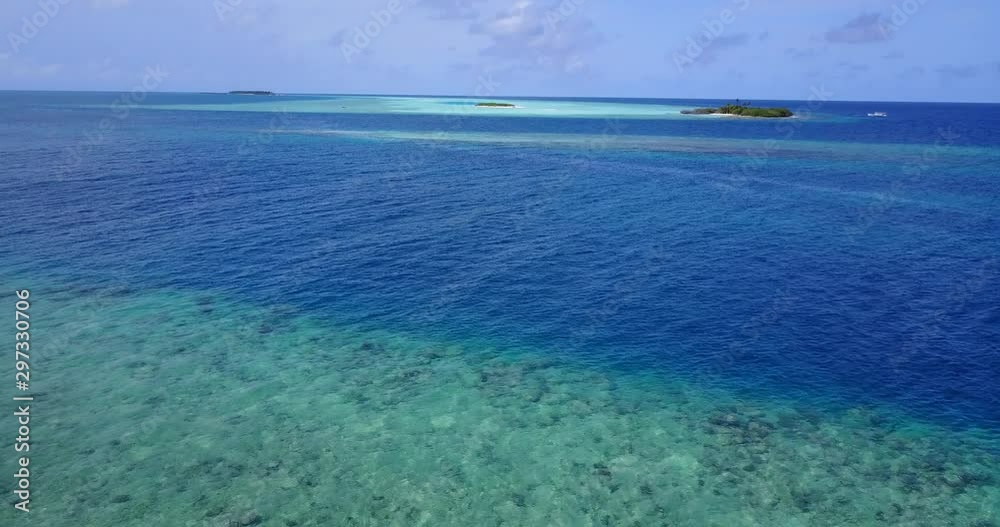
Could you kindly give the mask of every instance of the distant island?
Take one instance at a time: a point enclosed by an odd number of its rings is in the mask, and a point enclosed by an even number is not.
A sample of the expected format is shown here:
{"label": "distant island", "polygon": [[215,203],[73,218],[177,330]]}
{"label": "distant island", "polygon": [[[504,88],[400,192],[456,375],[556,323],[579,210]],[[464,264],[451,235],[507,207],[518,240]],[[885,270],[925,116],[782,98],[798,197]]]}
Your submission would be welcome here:
{"label": "distant island", "polygon": [[478,103],[474,106],[478,107],[499,108],[516,108],[516,105],[509,103],[487,102]]}
{"label": "distant island", "polygon": [[730,115],[748,117],[773,118],[782,118],[791,117],[795,114],[787,108],[780,107],[764,108],[752,107],[749,102],[742,105],[739,100],[734,104],[729,104],[716,108],[699,108],[692,110],[682,110],[681,113],[687,115]]}
{"label": "distant island", "polygon": [[267,96],[272,96],[276,93],[269,91],[250,91],[238,90],[236,91],[231,91],[227,93],[230,95],[246,95]]}

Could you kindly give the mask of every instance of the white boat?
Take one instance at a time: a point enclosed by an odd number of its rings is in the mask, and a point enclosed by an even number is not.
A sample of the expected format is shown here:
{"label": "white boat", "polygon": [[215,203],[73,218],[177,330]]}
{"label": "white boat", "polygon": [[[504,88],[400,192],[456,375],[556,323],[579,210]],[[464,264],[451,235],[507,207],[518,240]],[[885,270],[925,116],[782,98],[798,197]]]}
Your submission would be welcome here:
{"label": "white boat", "polygon": [[866,114],[870,117],[887,117],[887,113],[883,112],[875,112]]}

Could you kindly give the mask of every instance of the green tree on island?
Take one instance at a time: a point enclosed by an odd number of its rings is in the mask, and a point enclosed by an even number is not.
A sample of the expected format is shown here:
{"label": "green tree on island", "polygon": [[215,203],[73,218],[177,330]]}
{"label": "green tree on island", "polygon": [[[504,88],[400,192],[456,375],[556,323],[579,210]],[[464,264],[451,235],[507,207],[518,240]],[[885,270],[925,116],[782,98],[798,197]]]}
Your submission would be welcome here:
{"label": "green tree on island", "polygon": [[753,108],[750,101],[741,104],[740,99],[736,99],[735,104],[727,104],[718,108],[699,108],[692,110],[683,110],[681,114],[703,115],[716,114],[733,115],[749,117],[778,118],[790,117],[795,114],[787,108],[780,107],[766,108]]}

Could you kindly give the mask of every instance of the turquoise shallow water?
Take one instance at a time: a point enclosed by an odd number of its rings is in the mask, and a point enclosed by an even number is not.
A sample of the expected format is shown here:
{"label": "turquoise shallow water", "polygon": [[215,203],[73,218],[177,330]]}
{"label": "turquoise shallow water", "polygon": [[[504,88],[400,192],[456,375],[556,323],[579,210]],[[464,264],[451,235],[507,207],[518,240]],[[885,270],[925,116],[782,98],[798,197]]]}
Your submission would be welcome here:
{"label": "turquoise shallow water", "polygon": [[754,400],[656,376],[617,374],[523,350],[427,340],[417,336],[359,330],[309,318],[292,306],[258,307],[203,293],[64,286],[35,290],[40,371],[36,455],[38,496],[31,525],[222,525],[259,516],[264,525],[667,525],[687,526],[826,525],[990,525],[998,499],[996,453],[989,450],[991,436],[969,430],[961,433],[917,423],[887,409],[867,406],[826,413],[791,401]]}
{"label": "turquoise shallow water", "polygon": [[[1000,302],[997,176],[999,113],[996,106],[832,103],[790,128],[751,119],[699,119],[658,113],[715,101],[520,100],[516,104],[558,106],[560,113],[469,113],[467,100],[304,96],[252,99],[217,95],[155,94],[123,118],[110,109],[120,94],[0,93],[0,193],[12,204],[0,225],[0,281],[32,292],[32,510],[27,520],[5,506],[0,524],[55,526],[409,525],[564,526],[997,526],[1000,501]],[[0,437],[14,437],[13,420],[1,419]],[[888,110],[885,120],[865,119],[870,110]]]}
{"label": "turquoise shallow water", "polygon": [[[645,104],[641,105],[609,101],[603,102],[521,98],[509,99],[492,99],[405,97],[330,96],[300,100],[289,100],[284,97],[252,98],[248,101],[215,103],[206,101],[195,104],[190,103],[147,105],[152,109],[210,111],[236,111],[313,113],[454,115],[508,117],[595,118],[640,119],[692,119],[679,113],[688,106],[675,104]],[[484,101],[514,104],[517,108],[492,108],[474,106]],[[717,116],[708,116],[703,118],[717,118]]]}

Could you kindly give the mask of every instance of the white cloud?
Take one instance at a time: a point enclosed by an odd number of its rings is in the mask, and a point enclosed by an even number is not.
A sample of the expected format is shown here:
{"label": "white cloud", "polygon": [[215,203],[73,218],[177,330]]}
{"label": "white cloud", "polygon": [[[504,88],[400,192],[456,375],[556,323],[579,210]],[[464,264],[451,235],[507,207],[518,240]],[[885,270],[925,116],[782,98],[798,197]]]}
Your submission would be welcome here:
{"label": "white cloud", "polygon": [[531,69],[538,69],[571,74],[585,72],[587,64],[585,57],[604,42],[604,37],[592,20],[576,10],[567,12],[561,11],[562,4],[555,0],[547,0],[544,4],[528,0],[519,0],[511,9],[498,13],[493,17],[473,24],[469,30],[473,34],[489,38],[489,44],[480,51],[480,55],[487,57],[497,66],[503,65]]}
{"label": "white cloud", "polygon": [[20,79],[34,79],[51,77],[60,73],[63,69],[63,65],[55,63],[40,64],[30,59],[22,60],[8,54],[4,56],[0,56],[3,66],[0,70],[0,76],[5,76]]}

